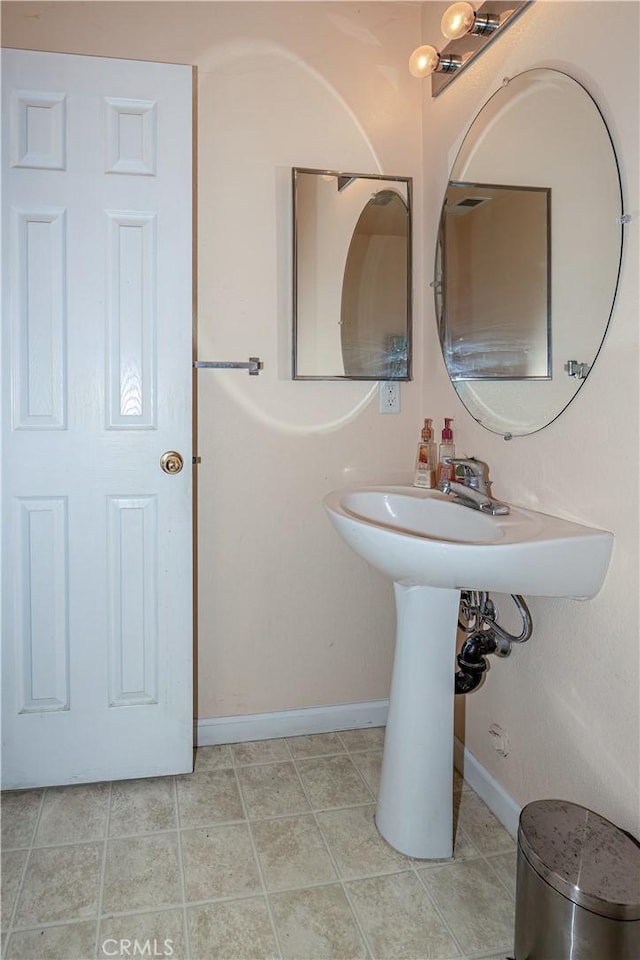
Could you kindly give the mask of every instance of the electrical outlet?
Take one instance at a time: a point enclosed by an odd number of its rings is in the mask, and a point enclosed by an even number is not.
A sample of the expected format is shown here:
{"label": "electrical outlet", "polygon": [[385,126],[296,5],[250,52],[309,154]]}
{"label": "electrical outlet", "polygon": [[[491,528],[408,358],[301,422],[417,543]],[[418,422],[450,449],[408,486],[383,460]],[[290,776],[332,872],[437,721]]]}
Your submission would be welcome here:
{"label": "electrical outlet", "polygon": [[379,382],[379,410],[381,414],[396,414],[400,413],[400,383],[396,381]]}

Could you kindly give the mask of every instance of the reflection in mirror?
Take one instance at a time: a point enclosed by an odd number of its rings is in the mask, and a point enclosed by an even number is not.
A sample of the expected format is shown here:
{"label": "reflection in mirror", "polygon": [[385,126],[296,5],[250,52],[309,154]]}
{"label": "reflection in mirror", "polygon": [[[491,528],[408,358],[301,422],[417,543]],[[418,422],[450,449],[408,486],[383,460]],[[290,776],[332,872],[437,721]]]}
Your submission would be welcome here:
{"label": "reflection in mirror", "polygon": [[407,378],[407,338],[406,334],[407,298],[407,206],[401,195],[391,189],[383,189],[376,193],[366,204],[355,227],[347,255],[342,287],[341,314],[341,342],[344,373],[346,377]]}
{"label": "reflection in mirror", "polygon": [[444,294],[440,336],[448,371],[452,380],[486,379],[547,379],[550,375],[549,231],[550,191],[546,188],[450,182],[446,193],[441,220],[441,281]]}
{"label": "reflection in mirror", "polygon": [[294,219],[294,298],[293,379],[326,379],[409,380],[411,373],[411,178],[353,174],[293,168]]}
{"label": "reflection in mirror", "polygon": [[[518,189],[523,185],[550,192],[549,245],[546,281],[551,296],[547,376],[513,380],[502,375],[494,379],[470,377],[469,368],[464,379],[451,376],[459,397],[479,424],[506,437],[530,434],[543,428],[561,414],[583,385],[601,347],[613,307],[621,260],[622,238],[620,178],[613,146],[606,126],[595,102],[578,82],[556,70],[532,69],[506,82],[483,107],[464,138],[450,174],[450,182],[481,185],[494,184]],[[477,245],[491,261],[493,313],[506,308],[500,324],[516,304],[530,300],[531,291],[521,285],[521,279],[500,268],[498,253],[505,248],[492,233]],[[456,333],[447,334],[452,267],[443,248],[440,229],[434,284],[437,317],[445,359]],[[508,239],[512,247],[527,247],[531,237],[516,222]],[[476,320],[468,316],[462,320],[466,327],[456,341],[456,354],[464,353],[462,339],[472,332]],[[546,292],[538,290],[536,310],[542,311]],[[545,283],[544,269],[538,274],[541,286]],[[456,271],[469,268],[457,262]],[[443,285],[443,269],[447,274],[447,284]],[[523,368],[514,364],[512,372]]]}

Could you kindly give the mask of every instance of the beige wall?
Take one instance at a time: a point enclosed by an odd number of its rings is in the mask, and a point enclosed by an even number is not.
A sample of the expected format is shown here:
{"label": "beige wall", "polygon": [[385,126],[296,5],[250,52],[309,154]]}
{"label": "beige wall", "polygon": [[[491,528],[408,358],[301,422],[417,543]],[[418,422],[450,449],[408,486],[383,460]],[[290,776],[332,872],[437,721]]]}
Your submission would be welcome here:
{"label": "beige wall", "polygon": [[[416,382],[402,386],[402,414],[380,416],[375,383],[292,382],[290,358],[290,169],[293,165],[417,177],[421,175],[420,88],[405,70],[407,56],[419,40],[419,4],[245,2],[4,3],[4,45],[76,53],[193,63],[198,66],[198,236],[199,358],[237,360],[259,355],[266,366],[258,378],[239,371],[199,373],[199,593],[199,717],[214,717],[379,699],[387,697],[394,632],[392,587],[340,542],[320,505],[324,493],[352,481],[410,477],[421,423],[421,325],[417,324]],[[418,318],[421,310],[421,252],[418,244],[415,282]]]}
{"label": "beige wall", "polygon": [[[447,379],[436,341],[434,311],[430,297],[425,303],[424,410],[433,417],[454,416],[457,450],[488,461],[497,497],[611,530],[615,535],[614,557],[603,589],[593,601],[531,599],[535,635],[524,647],[515,649],[509,660],[493,660],[485,686],[458,704],[458,731],[473,754],[521,805],[538,797],[559,796],[590,806],[638,834],[640,826],[638,610],[638,220],[640,175],[638,169],[638,2],[566,3],[538,0],[480,60],[433,101],[425,83],[424,118],[425,215],[425,260],[432,263],[437,218],[449,171],[466,128],[503,78],[537,66],[563,70],[582,83],[598,103],[609,126],[619,160],[626,210],[636,215],[625,231],[625,245],[618,299],[604,347],[586,385],[561,418],[537,434],[507,442],[477,425],[461,404]],[[435,42],[439,36],[439,20],[447,3],[424,3],[423,42]],[[496,754],[488,727],[498,722],[509,736],[512,751],[506,759]],[[597,262],[583,267],[597,270]]]}

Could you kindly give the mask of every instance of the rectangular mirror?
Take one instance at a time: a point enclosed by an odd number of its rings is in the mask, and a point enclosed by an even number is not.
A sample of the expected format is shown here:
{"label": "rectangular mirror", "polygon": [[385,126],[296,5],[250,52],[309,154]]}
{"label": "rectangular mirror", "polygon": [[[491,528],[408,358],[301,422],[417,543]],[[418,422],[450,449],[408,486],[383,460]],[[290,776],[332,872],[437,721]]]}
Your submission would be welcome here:
{"label": "rectangular mirror", "polygon": [[452,380],[551,379],[550,213],[551,191],[546,188],[492,185],[451,181],[448,186],[440,224],[439,262],[436,266],[436,298],[439,303],[440,338],[448,371]]}
{"label": "rectangular mirror", "polygon": [[293,167],[293,379],[411,380],[411,178],[358,174]]}

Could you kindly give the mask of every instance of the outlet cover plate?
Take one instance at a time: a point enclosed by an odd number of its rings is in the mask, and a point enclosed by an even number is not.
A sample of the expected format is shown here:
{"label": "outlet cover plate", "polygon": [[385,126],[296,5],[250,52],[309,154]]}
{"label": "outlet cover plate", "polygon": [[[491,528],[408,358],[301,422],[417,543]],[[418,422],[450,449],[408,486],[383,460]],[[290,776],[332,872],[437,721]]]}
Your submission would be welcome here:
{"label": "outlet cover plate", "polygon": [[382,414],[396,414],[400,413],[400,383],[397,381],[381,381],[379,384],[379,412]]}

